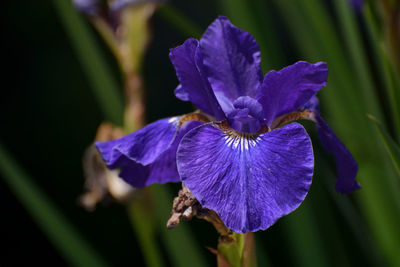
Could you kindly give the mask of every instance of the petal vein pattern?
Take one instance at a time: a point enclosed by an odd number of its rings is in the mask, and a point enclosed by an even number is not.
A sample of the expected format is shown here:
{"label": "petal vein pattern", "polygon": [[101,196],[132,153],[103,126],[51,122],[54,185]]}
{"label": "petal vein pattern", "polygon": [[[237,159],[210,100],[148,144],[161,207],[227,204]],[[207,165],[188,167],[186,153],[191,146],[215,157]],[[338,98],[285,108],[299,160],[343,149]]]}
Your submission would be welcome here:
{"label": "petal vein pattern", "polygon": [[226,17],[221,16],[208,27],[200,41],[200,47],[202,54],[204,64],[207,70],[207,75],[214,92],[222,92],[224,96],[233,102],[238,96],[248,96],[255,97],[262,78],[262,73],[260,67],[260,63],[261,59],[259,46],[251,34],[242,30],[231,24]]}
{"label": "petal vein pattern", "polygon": [[196,128],[187,133],[180,143],[177,154],[177,161],[178,171],[184,184],[188,187],[203,206],[216,211],[228,228],[236,232],[242,232],[264,230],[273,224],[276,220],[297,208],[304,199],[311,184],[314,162],[311,142],[304,128],[295,122],[279,129],[256,136],[246,135],[233,135],[223,131],[216,124],[206,124]]}
{"label": "petal vein pattern", "polygon": [[176,152],[180,141],[187,132],[202,123],[198,121],[186,121],[179,129],[180,123],[180,117],[171,117],[154,122],[135,132],[119,139],[106,142],[96,142],[95,145],[99,151],[108,168],[113,169],[120,169],[119,176],[134,187],[141,187],[157,183],[177,182],[180,180],[176,165]]}
{"label": "petal vein pattern", "polygon": [[178,79],[181,84],[175,91],[176,96],[180,99],[185,101],[189,100],[197,107],[204,112],[213,116],[218,120],[223,120],[225,116],[215,96],[207,79],[204,75],[200,52],[198,48],[199,42],[194,39],[187,39],[184,44],[175,48],[170,50],[170,58],[175,68]]}
{"label": "petal vein pattern", "polygon": [[153,162],[163,152],[169,148],[173,141],[179,126],[179,117],[168,118],[162,119],[150,124],[143,128],[119,139],[106,142],[96,142],[95,144],[101,153],[103,158],[108,166],[112,168],[122,154],[127,158],[143,165],[147,165]]}
{"label": "petal vein pattern", "polygon": [[280,116],[297,110],[304,106],[321,88],[325,86],[328,74],[327,64],[322,62],[312,64],[303,61],[299,61],[294,64],[277,71],[271,71],[266,74],[260,90],[257,99],[262,105],[267,123],[270,126],[274,119]]}

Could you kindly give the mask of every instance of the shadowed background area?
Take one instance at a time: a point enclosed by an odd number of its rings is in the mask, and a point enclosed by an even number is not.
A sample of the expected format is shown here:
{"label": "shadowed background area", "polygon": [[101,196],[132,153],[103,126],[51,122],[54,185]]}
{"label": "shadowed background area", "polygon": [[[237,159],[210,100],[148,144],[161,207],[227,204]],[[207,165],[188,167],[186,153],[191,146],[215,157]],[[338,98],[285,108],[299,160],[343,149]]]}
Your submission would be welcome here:
{"label": "shadowed background area", "polygon": [[[362,10],[355,10],[350,0],[319,1],[315,0],[239,0],[199,1],[175,0],[157,10],[150,23],[153,35],[143,60],[143,78],[146,91],[146,121],[152,122],[160,118],[191,112],[193,108],[190,103],[178,100],[173,93],[178,82],[173,68],[168,57],[169,49],[183,43],[188,37],[197,37],[220,14],[228,16],[234,24],[252,33],[261,46],[263,74],[272,69],[277,70],[298,60],[327,62],[330,70],[328,86],[321,91],[322,114],[353,154],[360,167],[358,180],[363,188],[347,196],[334,192],[335,174],[335,161],[322,147],[312,123],[303,123],[312,137],[315,154],[315,171],[310,192],[302,205],[293,213],[281,219],[268,230],[256,233],[258,266],[399,266],[400,229],[400,175],[397,170],[400,160],[398,149],[400,128],[400,83],[396,44],[400,26],[386,18],[400,18],[400,1],[367,1]],[[7,1],[3,6],[3,73],[2,94],[0,98],[0,196],[4,206],[0,222],[0,234],[3,247],[0,266],[12,266],[36,263],[61,266],[68,265],[85,266],[101,264],[115,266],[145,266],[143,249],[129,219],[126,207],[107,197],[90,213],[78,205],[77,199],[83,192],[82,155],[93,140],[99,125],[106,117],[80,58],[66,29],[60,9],[54,1],[32,2]],[[179,266],[179,256],[186,261],[185,241],[192,240],[204,265],[215,266],[215,257],[205,247],[216,247],[218,235],[212,225],[194,218],[191,222],[184,222],[190,233],[189,239],[183,240],[170,229],[172,238],[168,239],[161,232],[155,235],[163,262],[162,266]],[[118,64],[104,41],[85,17],[78,15],[94,36],[102,57],[122,94],[123,83]],[[172,254],[169,247],[184,245],[181,254]],[[180,184],[166,185],[175,196]],[[165,202],[166,209],[171,209],[173,195],[169,195],[170,204]],[[35,183],[21,183],[15,177]],[[368,119],[366,113],[373,115],[377,120]],[[41,192],[40,196],[31,193],[37,189]],[[195,27],[186,27],[187,19]],[[44,207],[47,203],[51,205],[50,212]],[[167,224],[165,219],[156,225]]]}

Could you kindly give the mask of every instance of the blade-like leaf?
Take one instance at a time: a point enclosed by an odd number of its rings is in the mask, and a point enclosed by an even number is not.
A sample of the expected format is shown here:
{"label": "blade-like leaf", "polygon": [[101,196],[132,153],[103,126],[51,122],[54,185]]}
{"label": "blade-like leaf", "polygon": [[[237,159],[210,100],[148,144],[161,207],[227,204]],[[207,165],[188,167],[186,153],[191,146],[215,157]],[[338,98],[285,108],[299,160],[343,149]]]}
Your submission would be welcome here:
{"label": "blade-like leaf", "polygon": [[373,116],[369,114],[368,113],[368,118],[373,122],[377,129],[387,150],[400,177],[400,147],[394,141],[380,122]]}
{"label": "blade-like leaf", "polygon": [[294,253],[290,255],[293,259],[296,266],[304,267],[309,266],[329,266],[329,262],[324,247],[324,243],[318,231],[318,227],[310,202],[306,200],[306,201],[302,203],[301,207],[288,216],[282,219],[281,225],[284,227],[286,236],[285,236],[290,249],[287,253]]}
{"label": "blade-like leaf", "polygon": [[52,203],[52,201],[46,197],[24,170],[19,166],[7,151],[3,147],[0,143],[0,173],[4,180],[16,197],[26,209],[28,213],[32,216],[34,221],[38,224],[39,228],[45,233],[50,241],[60,252],[64,258],[70,265],[77,266],[109,266],[105,262],[82,237],[68,220]]}
{"label": "blade-like leaf", "polygon": [[399,187],[395,186],[397,174],[384,159],[387,155],[379,139],[379,135],[375,132],[372,125],[364,115],[371,108],[367,102],[374,100],[365,95],[364,88],[354,79],[355,75],[353,57],[348,56],[349,51],[344,47],[339,35],[336,31],[335,25],[331,15],[321,1],[309,0],[290,1],[286,0],[274,1],[280,9],[282,17],[286,20],[288,28],[292,33],[301,53],[310,61],[322,60],[327,62],[330,70],[328,87],[321,92],[321,105],[323,116],[328,117],[328,121],[334,130],[354,154],[359,166],[359,180],[363,190],[357,192],[356,197],[371,228],[374,236],[379,244],[378,248],[385,256],[387,261],[395,265],[399,263],[400,257],[393,247],[399,247],[400,238],[392,233],[398,233],[398,224],[400,216]]}
{"label": "blade-like leaf", "polygon": [[121,94],[118,89],[118,85],[102,55],[99,47],[95,39],[93,34],[85,23],[82,18],[72,6],[72,1],[64,0],[54,0],[53,2],[64,26],[65,30],[71,41],[74,48],[80,59],[83,69],[87,74],[92,89],[96,98],[104,112],[106,119],[117,125],[121,125],[123,116],[123,104]]}
{"label": "blade-like leaf", "polygon": [[[149,209],[150,204],[146,201],[149,199],[145,197],[143,198],[133,200],[128,207],[128,213],[135,232],[140,244],[144,259],[148,267],[158,267],[163,266],[162,255],[155,237],[157,224],[155,226],[152,210]],[[143,189],[142,193],[144,195],[148,194],[147,189]]]}
{"label": "blade-like leaf", "polygon": [[385,50],[386,48],[383,43],[381,33],[378,28],[377,23],[372,13],[370,4],[365,9],[366,27],[367,25],[368,34],[373,52],[374,60],[378,66],[376,68],[380,76],[383,86],[386,90],[386,100],[390,106],[390,113],[386,115],[392,122],[395,134],[397,137],[396,141],[400,142],[400,78],[396,75],[392,65],[391,65],[386,51]]}
{"label": "blade-like leaf", "polygon": [[183,34],[188,37],[197,38],[201,38],[199,37],[203,34],[200,28],[177,9],[173,6],[170,4],[165,4],[158,9],[157,14],[158,14],[165,20]]}
{"label": "blade-like leaf", "polygon": [[375,113],[380,120],[382,117],[381,110],[379,106],[378,98],[374,89],[374,85],[371,72],[368,66],[368,61],[366,57],[365,48],[363,45],[360,34],[361,32],[359,28],[355,17],[356,15],[348,1],[350,0],[335,0],[333,3],[339,17],[338,21],[341,27],[346,45],[349,51],[349,55],[351,58],[351,62],[354,66],[355,73],[357,76],[357,81],[361,90],[360,98],[363,97],[368,109],[367,112]]}
{"label": "blade-like leaf", "polygon": [[260,46],[262,59],[261,66],[264,72],[266,72],[272,69],[280,69],[285,61],[284,52],[277,39],[278,33],[275,27],[273,26],[271,12],[268,1],[256,0],[222,0],[221,2],[224,9],[233,24],[251,33],[256,39]]}

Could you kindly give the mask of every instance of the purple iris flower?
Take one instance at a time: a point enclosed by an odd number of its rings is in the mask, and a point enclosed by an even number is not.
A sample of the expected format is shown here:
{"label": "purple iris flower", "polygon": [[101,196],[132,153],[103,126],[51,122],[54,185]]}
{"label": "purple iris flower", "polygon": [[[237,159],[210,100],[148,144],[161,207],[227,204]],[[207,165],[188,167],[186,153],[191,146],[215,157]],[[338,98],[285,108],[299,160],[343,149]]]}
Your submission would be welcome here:
{"label": "purple iris flower", "polygon": [[201,40],[189,39],[182,45],[170,50],[170,58],[175,68],[180,85],[175,89],[175,94],[180,100],[192,102],[201,111],[187,115],[163,119],[150,124],[140,130],[117,140],[95,144],[110,169],[121,168],[120,177],[135,187],[147,186],[153,183],[182,182],[188,187],[202,206],[213,210],[218,214],[227,227],[236,232],[264,230],[273,224],[278,219],[296,209],[304,199],[311,185],[314,165],[314,159],[311,141],[305,129],[299,124],[291,121],[301,118],[311,119],[316,122],[322,142],[329,151],[334,153],[339,170],[336,190],[347,193],[360,187],[356,181],[357,165],[351,155],[320,116],[316,94],[326,83],[328,72],[327,64],[321,62],[314,64],[300,61],[279,71],[270,71],[263,78],[260,66],[260,52],[258,44],[250,34],[232,25],[226,17],[219,17],[208,27]]}

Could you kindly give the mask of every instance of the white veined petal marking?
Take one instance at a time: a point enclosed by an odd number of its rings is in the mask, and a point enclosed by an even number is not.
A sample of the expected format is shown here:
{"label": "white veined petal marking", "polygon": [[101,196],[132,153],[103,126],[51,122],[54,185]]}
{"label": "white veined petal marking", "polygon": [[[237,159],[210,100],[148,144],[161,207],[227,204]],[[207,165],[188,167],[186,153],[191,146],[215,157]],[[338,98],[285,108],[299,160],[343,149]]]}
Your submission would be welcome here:
{"label": "white veined petal marking", "polygon": [[224,139],[225,143],[227,146],[233,148],[231,149],[236,149],[238,148],[243,151],[245,150],[249,150],[251,147],[255,147],[259,141],[260,141],[263,134],[256,136],[244,133],[234,134],[229,133],[225,133]]}
{"label": "white veined petal marking", "polygon": [[168,121],[168,123],[174,124],[175,125],[179,125],[179,123],[180,117],[171,117]]}

